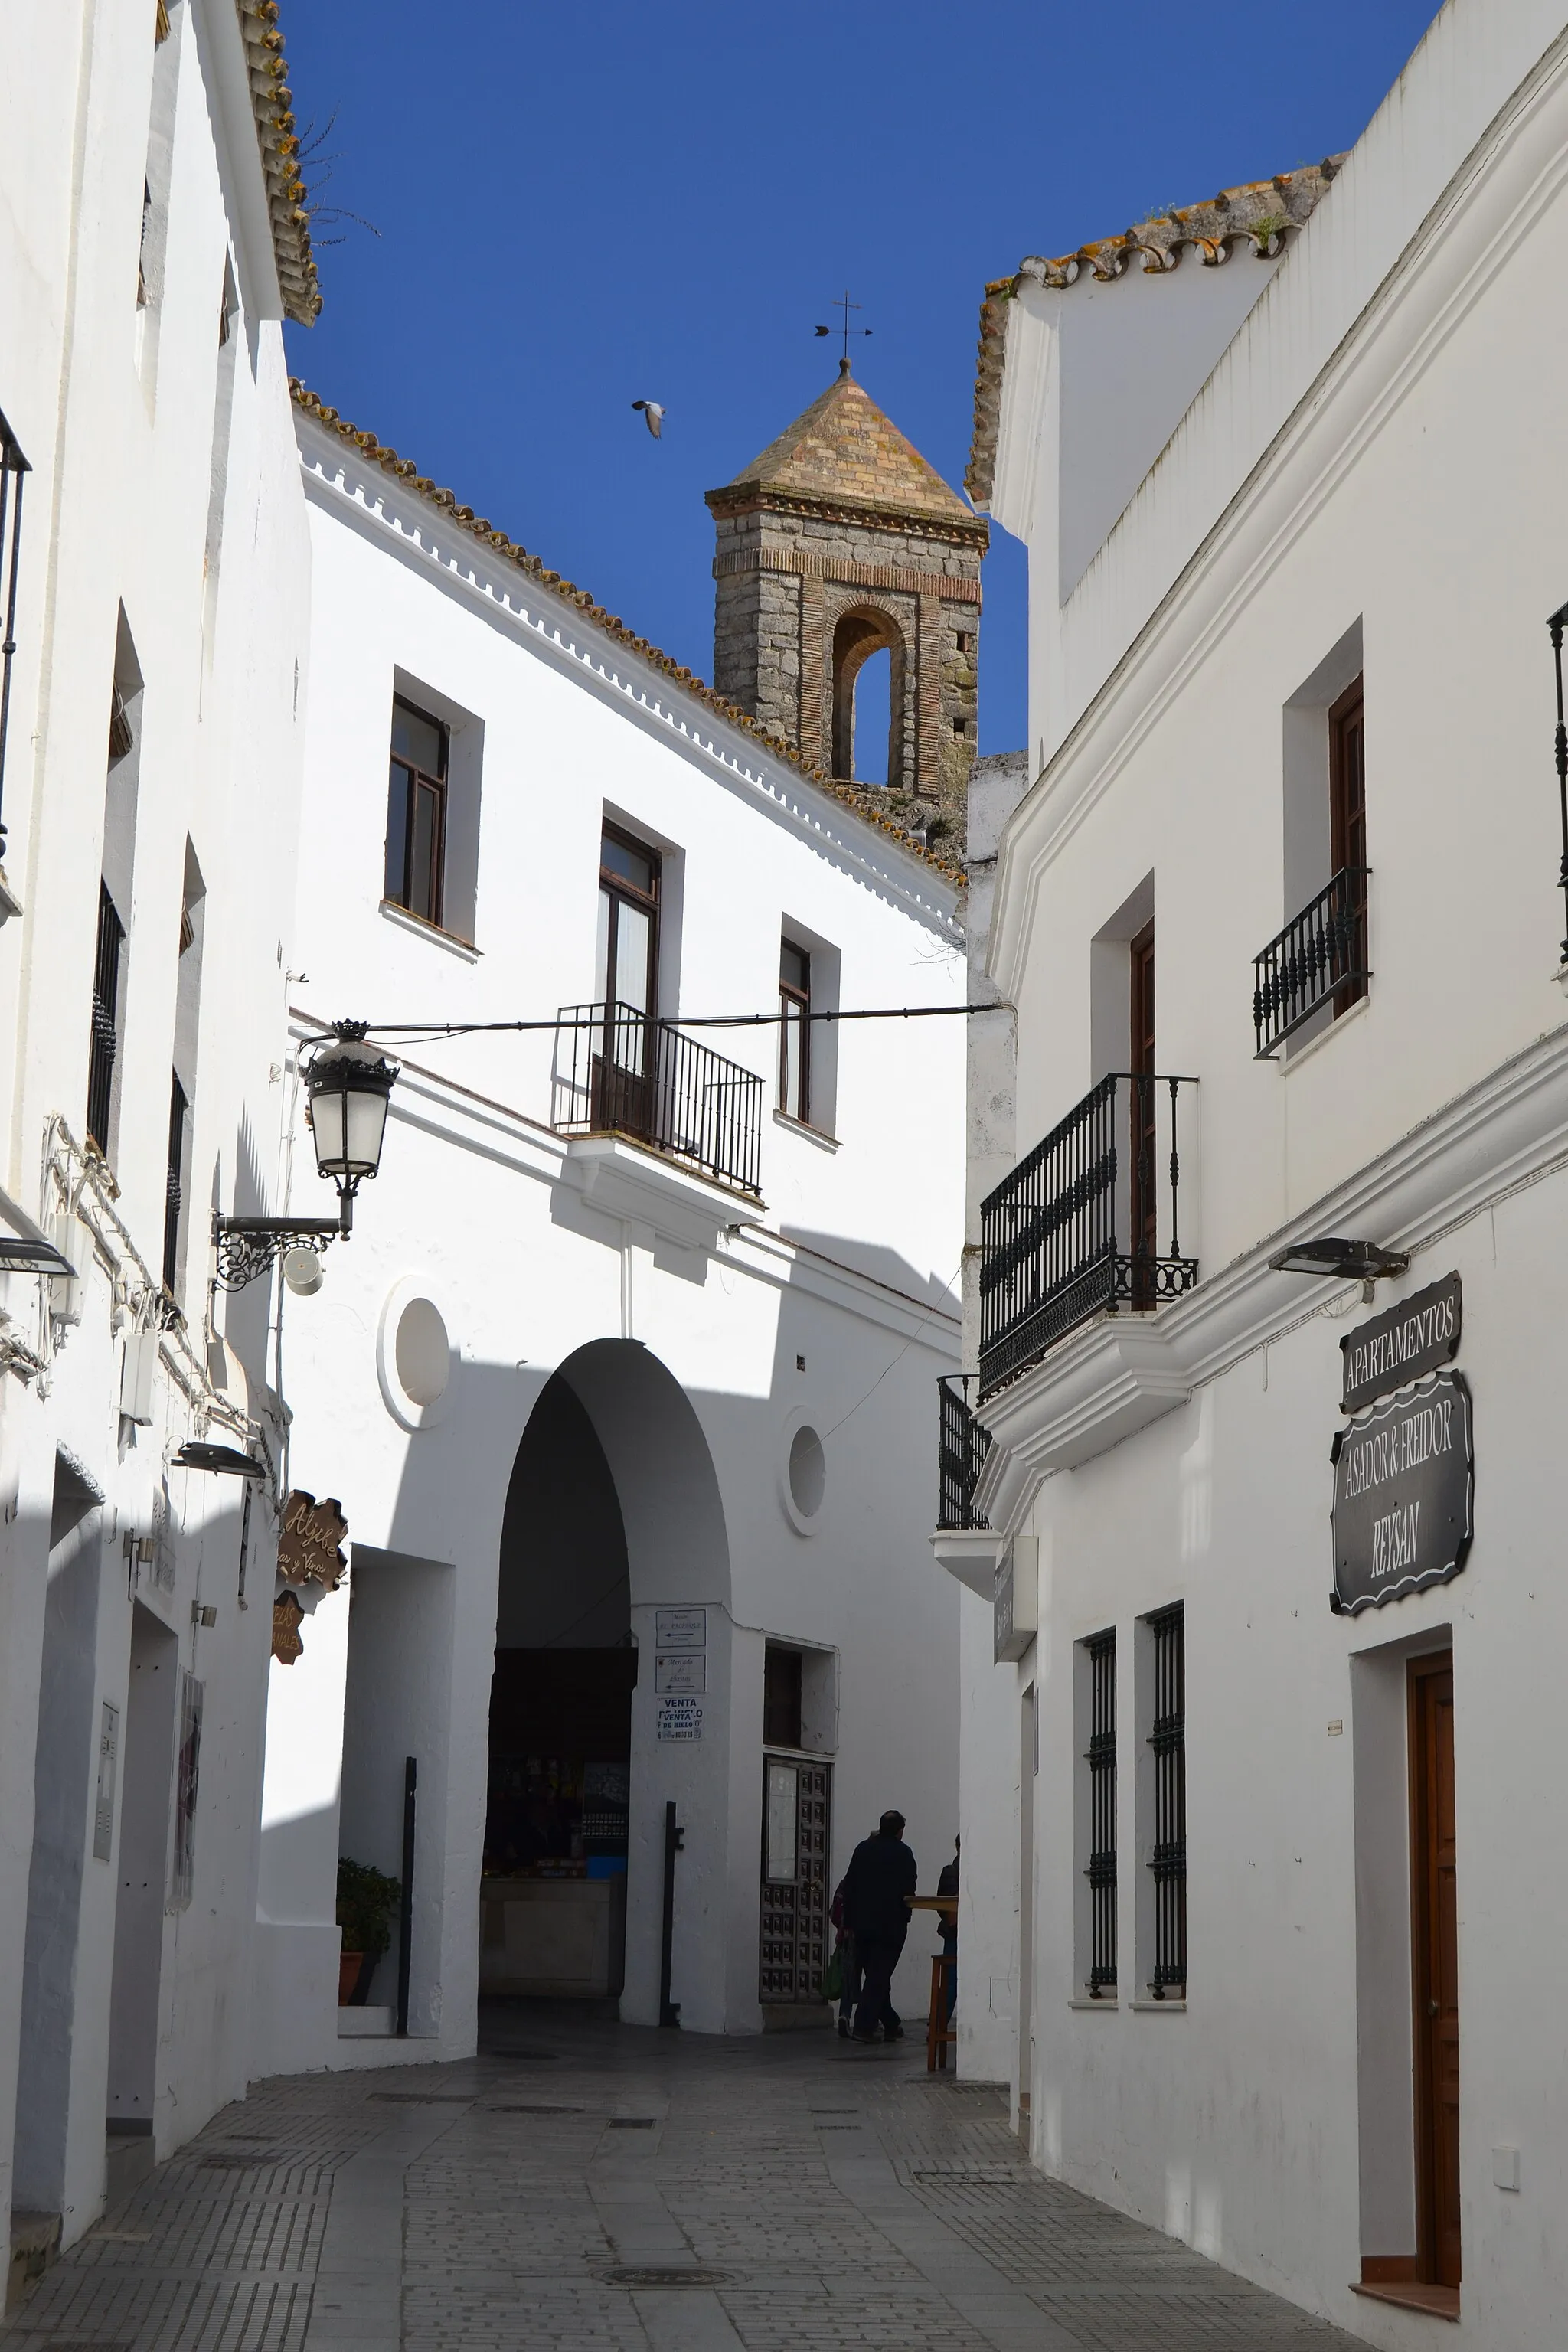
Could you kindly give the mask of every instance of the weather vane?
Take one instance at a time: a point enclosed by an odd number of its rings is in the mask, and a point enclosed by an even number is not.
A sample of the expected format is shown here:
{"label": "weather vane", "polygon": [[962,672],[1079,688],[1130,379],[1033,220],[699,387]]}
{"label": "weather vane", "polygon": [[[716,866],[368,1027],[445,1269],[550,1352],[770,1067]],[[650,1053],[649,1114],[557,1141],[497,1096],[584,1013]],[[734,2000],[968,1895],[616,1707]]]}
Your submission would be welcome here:
{"label": "weather vane", "polygon": [[852,334],[870,335],[873,331],[868,328],[855,329],[850,325],[849,313],[863,307],[851,299],[847,289],[844,296],[834,299],[830,306],[839,308],[844,315],[841,324],[836,328],[819,324],[814,329],[816,337],[826,337],[836,333],[842,337],[844,348],[840,372],[847,373],[849,367],[848,342]]}

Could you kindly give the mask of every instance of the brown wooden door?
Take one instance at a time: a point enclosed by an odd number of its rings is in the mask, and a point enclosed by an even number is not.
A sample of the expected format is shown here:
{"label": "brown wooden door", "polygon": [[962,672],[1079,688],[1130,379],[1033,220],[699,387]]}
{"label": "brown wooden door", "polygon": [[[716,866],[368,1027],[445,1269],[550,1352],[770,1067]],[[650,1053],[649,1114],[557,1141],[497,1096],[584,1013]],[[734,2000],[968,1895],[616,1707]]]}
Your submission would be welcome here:
{"label": "brown wooden door", "polygon": [[[1157,1256],[1155,1159],[1155,1012],[1154,929],[1152,920],[1130,942],[1131,984],[1131,1247],[1135,1259],[1151,1260]],[[1133,1306],[1153,1306],[1152,1278],[1134,1268]]]}
{"label": "brown wooden door", "polygon": [[1350,975],[1335,992],[1334,1010],[1336,1017],[1366,993],[1366,908],[1364,874],[1366,857],[1365,775],[1363,680],[1359,677],[1329,712],[1331,856],[1334,873],[1348,872],[1342,926],[1332,940],[1333,973]]}
{"label": "brown wooden door", "polygon": [[1408,1671],[1411,1743],[1413,1899],[1416,2075],[1416,2161],[1419,2258],[1423,2276],[1436,2284],[1458,2288],[1460,2283],[1459,2071],[1455,1800],[1455,1754],[1452,1652],[1443,1652],[1412,1661]]}

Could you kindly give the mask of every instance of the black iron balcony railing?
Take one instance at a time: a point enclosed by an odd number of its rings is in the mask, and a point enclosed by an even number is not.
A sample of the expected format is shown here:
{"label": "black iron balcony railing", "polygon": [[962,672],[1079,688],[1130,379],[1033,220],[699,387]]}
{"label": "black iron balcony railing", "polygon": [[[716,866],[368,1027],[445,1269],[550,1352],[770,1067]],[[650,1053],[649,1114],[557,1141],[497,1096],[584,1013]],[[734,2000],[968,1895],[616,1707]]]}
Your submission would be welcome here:
{"label": "black iron balcony railing", "polygon": [[980,1397],[984,1398],[1033,1363],[1071,1329],[1100,1311],[1151,1311],[1193,1286],[1198,1261],[1182,1252],[1180,1226],[1181,1147],[1192,1148],[1184,1127],[1194,1117],[1196,1081],[1144,1074],[1107,1076],[982,1203]]}
{"label": "black iron balcony railing", "polygon": [[1370,973],[1367,956],[1367,867],[1346,866],[1319,893],[1255,959],[1254,1013],[1257,1058],[1273,1058],[1283,1043],[1331,1002],[1336,1015],[1364,994]]}
{"label": "black iron balcony railing", "polygon": [[675,1025],[616,1002],[563,1007],[558,1017],[553,1079],[553,1128],[563,1135],[624,1134],[722,1183],[759,1196],[763,1078],[682,1034]]}
{"label": "black iron balcony railing", "polygon": [[938,1530],[985,1529],[990,1523],[973,1508],[974,1487],[991,1445],[991,1435],[974,1420],[969,1399],[975,1375],[943,1376],[938,1380],[940,1409]]}

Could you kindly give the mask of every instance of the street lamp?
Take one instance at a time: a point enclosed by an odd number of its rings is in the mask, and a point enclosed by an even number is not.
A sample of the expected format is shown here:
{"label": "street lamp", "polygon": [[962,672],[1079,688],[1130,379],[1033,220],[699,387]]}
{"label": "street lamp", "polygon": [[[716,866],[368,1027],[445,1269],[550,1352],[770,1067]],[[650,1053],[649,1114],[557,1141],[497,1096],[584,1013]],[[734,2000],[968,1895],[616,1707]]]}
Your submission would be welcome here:
{"label": "street lamp", "polygon": [[319,1175],[336,1183],[341,1207],[337,1219],[274,1219],[214,1216],[218,1286],[234,1292],[268,1271],[279,1253],[298,1246],[322,1253],[331,1240],[353,1233],[353,1202],[362,1181],[377,1174],[384,1136],[389,1096],[398,1074],[397,1066],[364,1041],[367,1024],[344,1022],[333,1024],[331,1044],[323,1043],[302,1072]]}
{"label": "street lamp", "polygon": [[1408,1255],[1364,1241],[1334,1236],[1318,1236],[1295,1243],[1269,1256],[1269,1269],[1360,1280],[1369,1289],[1375,1281],[1405,1272],[1409,1264]]}

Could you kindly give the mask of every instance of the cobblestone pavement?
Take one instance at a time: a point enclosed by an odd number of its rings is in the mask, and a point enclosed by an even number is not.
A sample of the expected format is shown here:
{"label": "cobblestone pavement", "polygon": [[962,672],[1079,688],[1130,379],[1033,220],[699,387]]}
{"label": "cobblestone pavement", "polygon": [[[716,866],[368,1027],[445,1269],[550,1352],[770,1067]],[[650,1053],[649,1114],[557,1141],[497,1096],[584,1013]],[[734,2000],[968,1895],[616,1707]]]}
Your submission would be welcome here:
{"label": "cobblestone pavement", "polygon": [[925,2074],[921,2044],[861,2050],[822,2032],[721,2042],[629,2028],[560,2007],[517,2005],[489,2019],[482,2054],[460,2064],[277,2079],[225,2111],[47,2274],[0,2338],[0,2352],[819,2352],[857,2346],[901,2352],[1328,2352],[1354,2341],[1110,2210],[1047,2180],[1023,2162],[997,2092]]}

